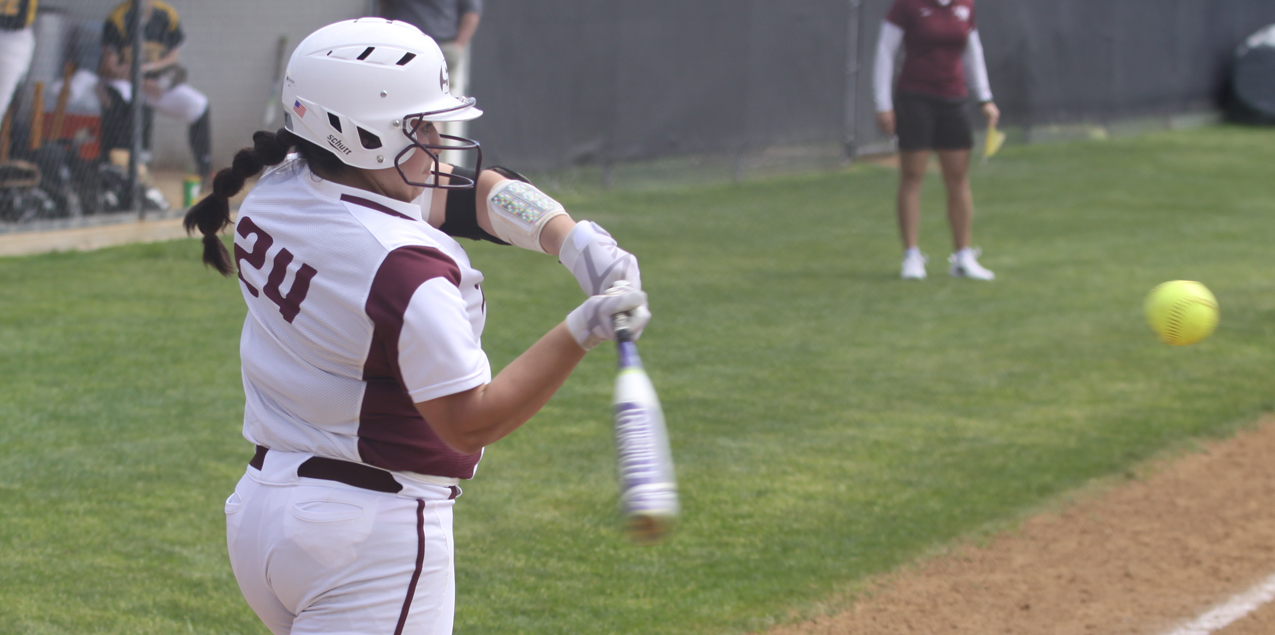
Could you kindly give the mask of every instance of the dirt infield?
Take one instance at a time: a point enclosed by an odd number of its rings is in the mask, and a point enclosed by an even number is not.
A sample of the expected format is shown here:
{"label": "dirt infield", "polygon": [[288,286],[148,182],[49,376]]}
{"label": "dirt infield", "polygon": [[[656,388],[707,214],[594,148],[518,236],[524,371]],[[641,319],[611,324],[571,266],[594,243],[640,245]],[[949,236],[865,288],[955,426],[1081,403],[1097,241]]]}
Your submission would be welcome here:
{"label": "dirt infield", "polygon": [[164,241],[187,237],[180,218],[165,218],[146,222],[135,221],[99,226],[36,232],[16,233],[0,235],[0,257],[27,255],[59,251],[89,251],[106,247],[142,242]]}
{"label": "dirt infield", "polygon": [[1107,635],[1269,635],[1275,632],[1275,602],[1250,602],[1227,627],[1201,625],[1197,618],[1257,585],[1275,583],[1275,416],[1269,415],[1252,429],[1174,461],[1146,468],[1148,474],[1100,491],[1084,493],[1055,512],[1038,516],[980,546],[964,546],[878,582],[845,613],[770,631],[767,635],[918,635],[922,634]]}

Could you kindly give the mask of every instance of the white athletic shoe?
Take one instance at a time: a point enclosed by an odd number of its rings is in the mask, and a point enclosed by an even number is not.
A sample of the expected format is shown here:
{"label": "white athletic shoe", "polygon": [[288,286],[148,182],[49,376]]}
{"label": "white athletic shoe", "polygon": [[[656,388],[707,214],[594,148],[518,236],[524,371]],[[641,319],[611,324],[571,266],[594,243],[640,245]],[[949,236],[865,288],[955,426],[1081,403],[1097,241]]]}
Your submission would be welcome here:
{"label": "white athletic shoe", "polygon": [[996,277],[993,272],[980,265],[977,259],[981,254],[981,249],[975,248],[967,248],[953,254],[948,258],[951,265],[949,272],[951,276],[967,278],[977,280],[992,280]]}
{"label": "white athletic shoe", "polygon": [[901,270],[901,278],[905,280],[924,280],[927,276],[925,266],[928,259],[918,251],[905,252]]}

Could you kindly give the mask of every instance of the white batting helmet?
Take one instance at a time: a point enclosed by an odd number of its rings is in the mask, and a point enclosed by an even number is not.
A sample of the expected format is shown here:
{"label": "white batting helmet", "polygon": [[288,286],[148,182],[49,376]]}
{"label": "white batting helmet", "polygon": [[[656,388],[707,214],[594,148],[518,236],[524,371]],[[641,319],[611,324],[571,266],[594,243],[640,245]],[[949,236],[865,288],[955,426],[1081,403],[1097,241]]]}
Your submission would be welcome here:
{"label": "white batting helmet", "polygon": [[[462,121],[474,119],[482,114],[472,97],[455,97],[450,92],[446,62],[436,42],[410,24],[378,18],[362,18],[328,25],[305,37],[289,59],[282,95],[287,130],[332,152],[345,164],[364,169],[398,168],[405,181],[422,187],[433,184],[411,182],[398,165],[416,148],[426,152],[437,162],[440,149],[477,150],[481,167],[481,151],[476,141],[444,135],[453,145],[432,145],[424,140],[425,122]],[[473,187],[462,177],[453,177],[450,187]]]}

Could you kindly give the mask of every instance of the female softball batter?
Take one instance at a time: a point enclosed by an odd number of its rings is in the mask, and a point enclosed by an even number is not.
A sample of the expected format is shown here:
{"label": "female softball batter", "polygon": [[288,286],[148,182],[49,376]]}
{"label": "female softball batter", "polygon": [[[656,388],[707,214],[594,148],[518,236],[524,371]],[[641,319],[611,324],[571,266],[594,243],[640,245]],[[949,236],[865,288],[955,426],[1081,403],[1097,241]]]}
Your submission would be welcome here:
{"label": "female softball batter", "polygon": [[[303,40],[290,59],[284,86],[285,129],[261,133],[214,180],[213,194],[190,211],[185,224],[204,233],[204,261],[226,275],[237,273],[248,310],[241,337],[242,376],[246,397],[244,434],[257,452],[226,505],[228,550],[234,574],[248,602],[273,633],[451,633],[454,587],[451,510],[461,480],[471,478],[486,446],[512,432],[544,406],[590,347],[613,337],[612,316],[626,311],[638,334],[649,319],[636,261],[596,224],[572,221],[559,204],[508,169],[482,169],[479,144],[460,137],[440,137],[435,124],[478,117],[473,99],[451,96],[444,59],[436,43],[408,24],[366,17],[321,28]],[[491,240],[556,255],[576,276],[589,298],[494,378],[480,342],[486,314],[480,274],[453,236]],[[235,223],[233,256],[216,236],[230,222],[228,199],[265,166],[271,166],[243,202]],[[474,151],[478,169],[465,171],[437,161],[441,149]]]}
{"label": "female softball batter", "polygon": [[[973,0],[894,0],[881,27],[874,72],[874,92],[879,126],[885,133],[898,136],[901,175],[897,200],[897,215],[905,251],[901,271],[903,279],[925,279],[925,259],[918,247],[921,189],[931,149],[937,152],[947,192],[947,209],[955,250],[949,259],[951,276],[991,281],[995,274],[978,263],[979,250],[971,247],[973,206],[968,179],[969,154],[973,143],[971,124],[965,109],[968,80],[973,86],[984,115],[994,126],[1000,113],[992,100],[981,43],[976,26]],[[897,94],[892,94],[895,56],[901,46],[904,50],[904,63],[897,82]]]}

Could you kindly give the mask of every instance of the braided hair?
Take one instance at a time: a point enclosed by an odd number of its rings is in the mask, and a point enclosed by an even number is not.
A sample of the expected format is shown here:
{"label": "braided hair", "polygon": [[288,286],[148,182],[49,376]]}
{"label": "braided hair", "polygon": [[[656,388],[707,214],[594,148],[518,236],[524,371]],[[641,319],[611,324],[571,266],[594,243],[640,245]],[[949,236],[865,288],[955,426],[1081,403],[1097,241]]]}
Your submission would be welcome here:
{"label": "braided hair", "polygon": [[231,167],[219,171],[213,179],[212,193],[190,208],[184,218],[183,225],[189,235],[197,228],[203,236],[203,262],[225,276],[230,276],[235,273],[233,260],[219,236],[220,232],[231,224],[229,199],[241,192],[247,180],[261,173],[264,167],[281,164],[294,149],[301,155],[301,159],[314,168],[318,168],[324,175],[338,174],[349,168],[334,154],[284,129],[275,132],[259,131],[253,134],[253,147],[241,149],[235,156]]}

